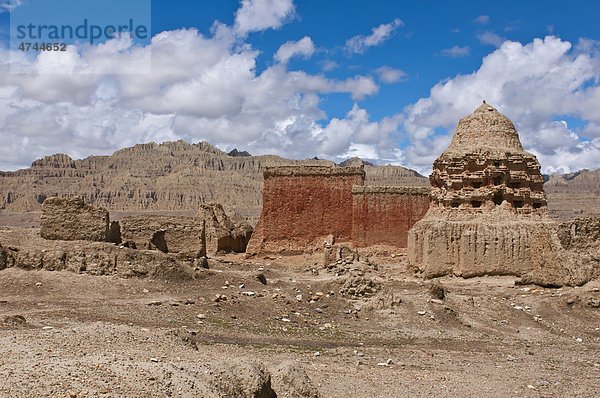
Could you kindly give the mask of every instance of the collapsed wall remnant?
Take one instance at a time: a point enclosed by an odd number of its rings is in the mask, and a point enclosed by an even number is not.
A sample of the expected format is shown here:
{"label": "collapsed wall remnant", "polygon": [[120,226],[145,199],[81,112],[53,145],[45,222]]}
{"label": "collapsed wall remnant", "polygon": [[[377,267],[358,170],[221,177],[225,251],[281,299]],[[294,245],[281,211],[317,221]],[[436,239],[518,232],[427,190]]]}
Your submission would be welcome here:
{"label": "collapsed wall remnant", "polygon": [[408,246],[409,262],[428,277],[434,277],[452,273],[466,277],[488,274],[527,276],[541,284],[556,285],[567,283],[568,273],[561,260],[561,247],[556,230],[556,224],[546,217],[546,203],[540,166],[535,156],[523,150],[512,121],[484,102],[474,113],[461,119],[450,146],[434,163],[430,180],[432,187],[430,208],[424,218],[416,223],[409,233]]}
{"label": "collapsed wall remnant", "polygon": [[97,208],[84,203],[83,199],[79,198],[66,198],[52,197],[44,200],[42,207],[42,215],[40,221],[40,233],[43,238],[50,240],[82,240],[103,242],[104,241],[111,241],[109,213],[105,208]]}
{"label": "collapsed wall remnant", "polygon": [[144,249],[150,247],[155,248],[164,252],[192,252],[197,253],[201,256],[205,256],[204,230],[203,223],[193,217],[161,215],[138,215],[125,217],[121,221],[121,231],[122,239],[130,243],[133,242],[136,247]]}
{"label": "collapsed wall remnant", "polygon": [[270,252],[304,252],[308,246],[332,234],[336,242],[349,242],[352,237],[352,185],[364,185],[365,173],[362,166],[358,167],[294,166],[280,166],[278,167],[266,167],[264,171],[263,206],[261,216],[247,249],[247,253]]}
{"label": "collapsed wall remnant", "polygon": [[196,215],[196,219],[203,220],[205,227],[205,233],[206,249],[208,253],[215,254],[218,252],[244,252],[252,235],[253,229],[245,219],[231,208],[225,209],[221,204],[214,202],[201,205]]}
{"label": "collapsed wall remnant", "polygon": [[567,266],[574,285],[580,285],[585,283],[600,276],[600,218],[596,217],[579,217],[568,222],[564,222],[558,225],[558,235],[562,246],[564,250],[564,261]]}
{"label": "collapsed wall remnant", "polygon": [[352,242],[355,247],[364,247],[376,245],[384,245],[407,248],[408,232],[413,225],[424,216],[429,207],[429,196],[430,188],[426,187],[354,186],[352,190],[353,196],[353,209]]}

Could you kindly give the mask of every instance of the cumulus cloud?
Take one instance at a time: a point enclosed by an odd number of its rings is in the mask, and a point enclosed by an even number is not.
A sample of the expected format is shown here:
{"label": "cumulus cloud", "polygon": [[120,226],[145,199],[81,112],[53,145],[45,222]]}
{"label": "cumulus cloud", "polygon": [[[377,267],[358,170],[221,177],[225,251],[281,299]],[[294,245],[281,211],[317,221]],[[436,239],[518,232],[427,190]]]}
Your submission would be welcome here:
{"label": "cumulus cloud", "polygon": [[[0,169],[13,169],[26,166],[36,158],[58,152],[65,152],[75,157],[109,153],[120,148],[142,142],[184,139],[190,142],[206,140],[225,149],[244,143],[246,148],[255,153],[275,153],[292,157],[306,157],[319,151],[320,137],[311,135],[321,127],[315,121],[327,118],[319,107],[322,94],[343,93],[358,101],[376,93],[380,89],[371,76],[357,75],[344,80],[332,79],[299,71],[289,71],[284,63],[276,64],[259,73],[255,69],[259,52],[238,40],[231,28],[221,25],[215,27],[212,36],[205,36],[194,29],[183,29],[158,33],[146,47],[136,46],[125,39],[114,39],[103,45],[81,47],[69,46],[66,53],[41,52],[35,59],[17,58],[20,53],[9,54],[9,49],[0,49],[0,130],[6,143],[0,150]],[[145,65],[150,56],[152,69],[149,75],[125,74]],[[9,60],[18,62],[29,74],[11,74]],[[299,52],[291,51],[285,56],[280,53],[281,60]]]}
{"label": "cumulus cloud", "polygon": [[[403,161],[424,172],[429,171],[433,161],[449,142],[458,119],[472,112],[484,99],[514,121],[524,147],[538,156],[545,172],[576,170],[583,167],[592,168],[600,167],[600,130],[600,114],[596,111],[600,105],[600,57],[597,50],[590,49],[589,44],[575,46],[551,35],[524,45],[517,42],[506,41],[496,50],[484,58],[481,67],[472,74],[458,76],[440,83],[432,88],[429,97],[421,99],[405,109],[405,120],[402,126],[411,144],[400,154]],[[560,119],[561,115],[567,115],[588,122],[587,128],[579,132]]]}
{"label": "cumulus cloud", "polygon": [[237,10],[234,25],[234,30],[239,34],[244,35],[250,32],[261,31],[268,29],[275,29],[279,28],[285,23],[294,18],[295,12],[295,7],[292,0],[241,0],[241,7]]}
{"label": "cumulus cloud", "polygon": [[446,56],[448,56],[454,58],[466,56],[470,55],[471,50],[469,46],[459,47],[461,46],[453,46],[452,48],[444,49],[441,51],[441,55]]}
{"label": "cumulus cloud", "polygon": [[477,35],[478,40],[483,44],[492,45],[498,47],[500,47],[506,40],[506,38],[504,38],[493,32],[487,31]]}
{"label": "cumulus cloud", "polygon": [[387,66],[381,66],[373,71],[378,75],[380,80],[385,83],[392,84],[390,83],[395,83],[406,80],[407,76],[406,73],[399,69],[397,69]]}
{"label": "cumulus cloud", "polygon": [[283,44],[278,50],[274,56],[276,60],[282,63],[286,63],[291,57],[300,55],[305,58],[309,58],[315,51],[314,43],[310,37],[306,36],[298,41],[289,41]]}
{"label": "cumulus cloud", "polygon": [[[193,28],[158,33],[147,46],[135,46],[125,39],[115,39],[103,45],[81,47],[69,46],[67,53],[42,52],[34,59],[19,58],[19,53],[12,54],[12,59],[32,73],[28,75],[10,74],[10,50],[0,47],[0,129],[4,143],[0,149],[0,170],[27,167],[35,158],[59,152],[79,158],[94,154],[108,154],[118,149],[144,142],[183,139],[189,142],[208,141],[227,151],[240,146],[254,154],[273,153],[292,158],[321,157],[339,160],[352,156],[360,156],[381,163],[401,164],[427,174],[435,158],[448,146],[458,119],[470,113],[485,99],[515,122],[525,148],[538,156],[545,172],[599,167],[600,150],[600,44],[584,39],[576,45],[551,36],[524,44],[506,41],[484,58],[478,70],[442,81],[433,87],[428,96],[383,119],[375,120],[356,102],[344,117],[329,119],[321,107],[322,98],[329,93],[341,93],[357,101],[376,94],[380,88],[372,76],[357,75],[344,80],[327,78],[322,74],[288,70],[285,61],[296,55],[307,56],[310,51],[300,51],[299,40],[277,55],[279,62],[259,72],[256,66],[259,51],[244,41],[235,27],[216,24],[210,35],[203,35]],[[405,78],[398,69],[382,67],[373,72],[383,83]],[[152,69],[149,75],[130,74],[147,62],[151,56]],[[571,120],[581,120],[577,128],[569,124]]]}
{"label": "cumulus cloud", "polygon": [[395,19],[393,22],[386,24],[382,24],[377,27],[372,28],[372,34],[367,36],[363,35],[358,35],[351,38],[346,41],[345,48],[347,52],[361,54],[365,52],[369,47],[376,46],[390,39],[392,35],[399,27],[404,26],[404,22],[399,19]]}
{"label": "cumulus cloud", "polygon": [[485,25],[489,23],[490,21],[490,17],[487,15],[481,15],[472,20],[474,21],[473,22],[478,24]]}

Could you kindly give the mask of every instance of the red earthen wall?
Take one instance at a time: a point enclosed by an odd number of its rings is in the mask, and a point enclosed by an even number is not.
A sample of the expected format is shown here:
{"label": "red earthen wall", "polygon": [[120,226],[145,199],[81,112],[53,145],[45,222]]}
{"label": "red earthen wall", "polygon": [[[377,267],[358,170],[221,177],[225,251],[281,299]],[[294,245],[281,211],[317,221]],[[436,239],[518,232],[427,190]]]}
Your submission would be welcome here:
{"label": "red earthen wall", "polygon": [[407,248],[408,230],[424,216],[429,207],[429,188],[395,187],[366,187],[354,187],[353,192],[353,246],[358,247],[365,247],[375,245],[386,245]]}
{"label": "red earthen wall", "polygon": [[364,184],[364,171],[361,167],[334,168],[315,166],[313,167],[281,167],[267,168],[264,173],[263,206],[260,220],[248,246],[248,252],[288,250],[305,250],[306,246],[320,237],[331,235],[339,242],[349,242],[352,237],[352,186]]}

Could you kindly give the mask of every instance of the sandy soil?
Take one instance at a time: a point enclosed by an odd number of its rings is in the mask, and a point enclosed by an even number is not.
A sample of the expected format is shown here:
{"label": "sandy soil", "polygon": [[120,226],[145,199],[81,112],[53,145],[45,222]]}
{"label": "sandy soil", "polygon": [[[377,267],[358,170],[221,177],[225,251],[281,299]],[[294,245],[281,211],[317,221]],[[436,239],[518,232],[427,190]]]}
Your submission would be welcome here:
{"label": "sandy soil", "polygon": [[[446,299],[432,301],[429,283],[409,275],[400,259],[388,258],[384,265],[366,275],[381,288],[375,297],[355,299],[340,292],[342,277],[318,268],[313,259],[303,257],[246,259],[241,255],[224,257],[210,263],[211,269],[199,272],[197,280],[186,282],[94,276],[73,273],[8,269],[0,271],[0,397],[161,397],[202,396],[195,381],[210,370],[214,361],[253,357],[273,372],[283,361],[292,360],[302,364],[323,397],[470,396],[474,397],[597,396],[600,382],[600,283],[594,282],[579,288],[547,289],[531,286],[515,286],[513,278],[493,277],[469,279],[445,278],[439,279],[446,292]],[[260,267],[268,280],[265,286],[255,278]],[[26,324],[13,321],[12,315],[24,316]],[[273,379],[274,390],[278,390],[278,379]]]}

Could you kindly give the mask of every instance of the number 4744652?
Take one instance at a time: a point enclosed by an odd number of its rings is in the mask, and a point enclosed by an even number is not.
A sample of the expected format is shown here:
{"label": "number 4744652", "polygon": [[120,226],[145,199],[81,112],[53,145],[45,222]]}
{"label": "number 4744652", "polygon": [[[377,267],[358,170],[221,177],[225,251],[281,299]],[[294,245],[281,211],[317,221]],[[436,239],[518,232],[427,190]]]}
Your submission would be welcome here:
{"label": "number 4744652", "polygon": [[24,51],[66,51],[66,43],[28,43],[22,42],[19,47],[19,50]]}

